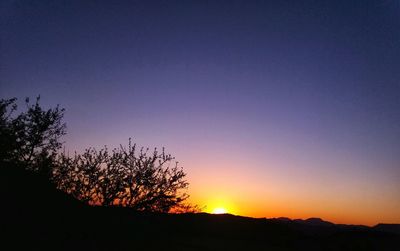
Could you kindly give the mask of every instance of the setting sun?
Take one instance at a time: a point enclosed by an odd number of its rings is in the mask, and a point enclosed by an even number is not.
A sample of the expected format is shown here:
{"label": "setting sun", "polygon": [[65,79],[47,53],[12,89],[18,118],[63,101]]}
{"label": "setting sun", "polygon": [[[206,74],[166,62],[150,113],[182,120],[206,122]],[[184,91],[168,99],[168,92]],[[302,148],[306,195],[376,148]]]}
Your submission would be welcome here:
{"label": "setting sun", "polygon": [[234,198],[229,193],[225,193],[221,188],[217,188],[220,189],[220,190],[216,196],[215,191],[212,195],[210,191],[218,189],[215,187],[211,188],[211,189],[204,192],[208,196],[204,198],[200,197],[200,196],[195,199],[198,204],[205,205],[204,212],[212,214],[224,214],[228,213],[229,214],[236,215],[240,213],[242,211],[238,211]]}
{"label": "setting sun", "polygon": [[211,212],[214,214],[226,214],[227,212],[227,210],[223,208],[216,208]]}

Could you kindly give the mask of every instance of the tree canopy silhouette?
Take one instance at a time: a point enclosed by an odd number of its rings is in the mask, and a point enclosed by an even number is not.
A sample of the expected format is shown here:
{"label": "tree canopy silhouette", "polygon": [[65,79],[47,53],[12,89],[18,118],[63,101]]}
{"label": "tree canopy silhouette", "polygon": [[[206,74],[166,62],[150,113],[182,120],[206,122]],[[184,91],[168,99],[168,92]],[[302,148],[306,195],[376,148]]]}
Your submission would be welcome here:
{"label": "tree canopy silhouette", "polygon": [[82,154],[76,154],[72,157],[67,154],[58,152],[62,145],[60,138],[66,134],[66,125],[62,121],[65,110],[57,107],[43,111],[39,103],[39,96],[34,104],[30,104],[29,99],[25,100],[27,110],[18,115],[14,114],[17,109],[16,98],[0,100],[0,148],[1,166],[21,166],[26,169],[46,174],[53,183],[61,190],[90,205],[113,206],[125,206],[141,211],[166,212],[181,212],[196,211],[198,208],[184,203],[188,196],[185,192],[188,186],[183,170],[171,155],[165,153],[164,149],[151,151],[147,148],[139,148],[129,140],[128,148],[122,146],[111,151],[104,147],[98,151],[93,148],[89,148]]}
{"label": "tree canopy silhouette", "polygon": [[81,200],[93,205],[114,206],[123,206],[130,207],[136,210],[144,211],[167,212],[181,207],[188,196],[183,190],[187,189],[188,183],[184,180],[185,174],[171,155],[165,153],[164,149],[151,151],[143,148],[137,149],[136,144],[132,144],[130,139],[128,147],[119,146],[121,147],[109,151],[106,147],[98,151],[93,148],[88,149],[82,154],[75,154],[72,158],[64,154],[60,155],[58,164],[54,170],[54,179],[59,188]]}
{"label": "tree canopy silhouette", "polygon": [[40,95],[34,104],[30,104],[28,97],[25,101],[27,110],[14,117],[14,114],[17,109],[16,98],[0,100],[0,149],[1,147],[0,157],[2,165],[18,165],[30,170],[37,171],[48,172],[53,164],[58,151],[62,145],[60,139],[66,132],[66,125],[62,121],[64,113],[64,109],[59,108],[58,104],[55,108],[45,110],[39,105]]}

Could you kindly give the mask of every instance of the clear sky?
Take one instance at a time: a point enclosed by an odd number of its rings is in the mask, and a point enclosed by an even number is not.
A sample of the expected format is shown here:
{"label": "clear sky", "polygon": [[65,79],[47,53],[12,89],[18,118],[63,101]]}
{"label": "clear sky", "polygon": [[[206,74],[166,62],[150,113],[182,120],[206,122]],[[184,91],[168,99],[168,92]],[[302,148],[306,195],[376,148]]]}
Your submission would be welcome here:
{"label": "clear sky", "polygon": [[106,145],[111,147],[127,143],[130,136],[141,146],[163,146],[179,160],[187,174],[192,202],[206,207],[206,212],[221,207],[232,213],[257,217],[287,216],[293,218],[319,217],[335,222],[373,225],[379,222],[400,222],[400,2],[396,0],[358,1],[136,1],[33,1],[4,0],[0,4],[0,94],[2,98],[42,95],[42,104],[48,107],[59,104],[66,109],[65,120],[67,124],[66,148],[70,151]]}

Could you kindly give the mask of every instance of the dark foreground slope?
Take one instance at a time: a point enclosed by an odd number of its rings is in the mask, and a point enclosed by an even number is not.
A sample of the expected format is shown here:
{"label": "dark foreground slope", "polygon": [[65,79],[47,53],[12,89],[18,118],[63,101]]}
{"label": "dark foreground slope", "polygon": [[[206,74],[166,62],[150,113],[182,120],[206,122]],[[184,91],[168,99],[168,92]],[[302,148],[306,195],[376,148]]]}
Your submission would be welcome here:
{"label": "dark foreground slope", "polygon": [[316,219],[310,219],[305,221],[284,219],[257,219],[230,215],[184,214],[179,215],[143,213],[135,212],[125,208],[110,208],[90,207],[86,206],[53,188],[46,179],[15,168],[1,168],[0,172],[1,218],[1,250],[400,250],[400,236],[389,229],[398,229],[398,225],[382,226],[375,228],[356,226],[337,225]]}

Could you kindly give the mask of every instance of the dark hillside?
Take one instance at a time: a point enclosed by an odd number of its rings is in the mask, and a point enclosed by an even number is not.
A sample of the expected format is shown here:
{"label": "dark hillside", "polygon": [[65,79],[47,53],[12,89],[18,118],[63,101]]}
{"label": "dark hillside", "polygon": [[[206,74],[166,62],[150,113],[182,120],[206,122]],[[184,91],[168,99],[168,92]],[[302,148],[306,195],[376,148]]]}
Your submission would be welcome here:
{"label": "dark hillside", "polygon": [[394,233],[400,235],[400,224],[384,224],[380,223],[382,224],[378,224],[375,226],[374,227],[375,230],[390,233]]}
{"label": "dark hillside", "polygon": [[2,203],[2,228],[6,234],[2,236],[2,251],[7,244],[14,248],[6,250],[170,250],[396,250],[399,244],[400,236],[392,233],[377,230],[373,228],[358,226],[337,225],[314,218],[307,220],[273,219],[259,219],[229,215],[191,214],[160,214],[135,212],[126,208],[88,207],[56,189],[45,178],[17,168],[1,168],[0,183]]}

